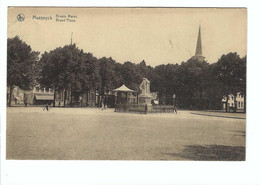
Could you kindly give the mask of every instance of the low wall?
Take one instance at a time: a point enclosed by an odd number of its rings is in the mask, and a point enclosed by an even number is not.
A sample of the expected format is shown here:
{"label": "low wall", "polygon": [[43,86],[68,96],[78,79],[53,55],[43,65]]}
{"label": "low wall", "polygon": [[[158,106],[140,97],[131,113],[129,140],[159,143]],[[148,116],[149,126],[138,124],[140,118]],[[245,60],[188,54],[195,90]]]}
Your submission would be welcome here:
{"label": "low wall", "polygon": [[119,104],[115,105],[115,112],[128,112],[143,113],[147,113],[145,106],[146,105],[140,105],[130,104],[124,105],[126,104]]}
{"label": "low wall", "polygon": [[129,104],[127,105],[122,104],[118,104],[116,105],[115,106],[115,112],[125,112],[142,113],[146,114],[149,113],[173,113],[174,111],[174,106],[160,105],[147,106],[147,107],[144,105]]}
{"label": "low wall", "polygon": [[152,113],[173,113],[174,111],[174,106],[166,105],[153,105],[152,108]]}

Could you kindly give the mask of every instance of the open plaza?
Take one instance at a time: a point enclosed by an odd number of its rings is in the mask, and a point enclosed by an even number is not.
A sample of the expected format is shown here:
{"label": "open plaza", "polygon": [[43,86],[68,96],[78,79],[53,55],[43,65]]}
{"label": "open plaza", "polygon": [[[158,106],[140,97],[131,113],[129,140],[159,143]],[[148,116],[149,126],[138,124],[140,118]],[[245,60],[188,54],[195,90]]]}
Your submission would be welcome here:
{"label": "open plaza", "polygon": [[246,130],[246,123],[245,114],[239,113],[210,112],[206,111],[191,111],[179,110],[178,114],[168,113],[160,113],[146,114],[114,112],[114,109],[108,109],[104,110],[97,108],[56,108],[50,107],[49,111],[43,110],[43,107],[7,107],[7,133],[6,137],[7,147],[7,159],[27,159],[38,160],[42,159],[55,160],[212,160],[225,160],[234,161],[245,160]]}

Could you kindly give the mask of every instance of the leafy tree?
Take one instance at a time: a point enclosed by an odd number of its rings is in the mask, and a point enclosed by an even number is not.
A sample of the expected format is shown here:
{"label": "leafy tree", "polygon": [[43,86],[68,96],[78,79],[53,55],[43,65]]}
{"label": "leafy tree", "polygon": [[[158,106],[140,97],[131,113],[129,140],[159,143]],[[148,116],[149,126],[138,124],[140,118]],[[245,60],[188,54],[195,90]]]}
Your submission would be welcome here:
{"label": "leafy tree", "polygon": [[53,88],[56,95],[56,91],[65,91],[64,102],[64,107],[66,102],[65,103],[69,91],[71,92],[70,103],[72,103],[72,98],[73,96],[76,100],[80,93],[81,93],[86,89],[86,85],[89,79],[88,73],[86,72],[89,67],[87,62],[88,54],[84,54],[83,50],[79,50],[74,43],[74,45],[67,45],[62,48],[60,47],[53,50],[48,53],[46,52],[43,54],[41,59],[39,62],[39,75],[37,81],[43,86]]}
{"label": "leafy tree", "polygon": [[12,91],[13,91],[14,86],[18,86],[20,88],[24,90],[28,90],[31,89],[32,85],[34,82],[34,68],[35,64],[38,59],[39,52],[32,51],[31,47],[28,45],[17,36],[13,38],[9,38],[7,41],[7,84],[9,88],[10,92],[8,105],[11,106]]}
{"label": "leafy tree", "polygon": [[84,63],[84,68],[82,72],[84,75],[85,73],[85,81],[82,80],[82,92],[88,92],[91,90],[99,90],[100,88],[101,80],[100,76],[99,71],[100,68],[98,59],[95,57],[90,53],[86,53],[85,52],[83,61]]}
{"label": "leafy tree", "polygon": [[[67,88],[68,88],[67,83],[63,81],[65,80],[62,78],[64,78],[63,74],[66,69],[65,58],[62,54],[62,48],[60,47],[49,52],[45,52],[38,63],[39,69],[39,71],[37,79],[38,82],[41,86],[54,89],[54,100],[56,97],[56,93],[57,91],[61,91]],[[55,105],[55,100],[54,102],[54,107]]]}
{"label": "leafy tree", "polygon": [[154,79],[152,84],[151,82],[151,90],[159,93],[159,98],[160,104],[165,104],[165,96],[164,96],[166,92],[166,88],[167,88],[165,83],[165,79],[166,77],[164,76],[166,68],[166,66],[164,65],[158,65],[160,66],[156,66],[153,71],[154,71]]}
{"label": "leafy tree", "polygon": [[241,61],[239,69],[240,69],[240,89],[239,89],[241,94],[244,96],[244,110],[246,113],[246,66],[247,58],[246,56],[242,58]]}
{"label": "leafy tree", "polygon": [[120,76],[122,76],[123,82],[125,85],[131,89],[136,90],[134,91],[139,92],[139,85],[141,84],[143,76],[142,75],[138,69],[138,66],[135,64],[131,62],[127,61],[122,65],[120,67]]}
{"label": "leafy tree", "polygon": [[222,55],[220,59],[218,61],[216,67],[216,78],[222,85],[222,93],[226,98],[226,110],[227,112],[228,97],[231,93],[234,97],[235,107],[235,112],[237,107],[236,102],[236,98],[238,91],[239,93],[241,82],[241,77],[242,73],[240,72],[241,70],[241,59],[237,53],[229,53],[226,55]]}
{"label": "leafy tree", "polygon": [[115,70],[115,66],[116,62],[110,57],[111,58],[102,57],[104,58],[99,59],[100,68],[101,86],[101,94],[103,94],[107,92],[116,88],[119,84],[117,79],[117,75]]}
{"label": "leafy tree", "polygon": [[207,71],[203,76],[204,78],[203,87],[206,106],[205,109],[210,109],[212,110],[221,109],[222,104],[221,103],[223,96],[221,88],[222,88],[222,84],[217,80],[216,79],[215,72],[216,74],[216,63],[212,63],[214,64],[209,65],[207,69]]}
{"label": "leafy tree", "polygon": [[71,95],[70,100],[70,104],[72,107],[72,102],[73,96],[75,101],[79,101],[79,95],[82,94],[83,90],[83,86],[86,82],[87,84],[88,75],[84,72],[86,67],[84,60],[84,54],[83,50],[79,50],[76,46],[75,44],[64,48],[64,51],[63,56],[65,56],[66,67],[63,80],[66,81],[68,85],[68,89],[65,90],[70,90],[70,95]]}
{"label": "leafy tree", "polygon": [[177,90],[177,77],[176,73],[178,68],[179,68],[178,64],[174,65],[175,64],[168,64],[166,65],[160,65],[155,67],[154,72],[155,74],[157,74],[152,76],[153,82],[153,86],[152,84],[153,89],[152,90],[159,92],[159,97],[161,105],[162,104],[171,104],[172,106],[172,98],[173,94],[176,94]]}
{"label": "leafy tree", "polygon": [[174,69],[170,72],[172,73],[171,84],[167,85],[171,87],[171,92],[175,92],[177,99],[178,97],[178,105],[183,108],[196,108],[201,109],[206,106],[205,105],[204,99],[203,94],[204,96],[205,83],[205,79],[204,77],[207,73],[208,63],[206,62],[201,62],[197,60],[191,59],[186,62],[182,62],[180,66],[176,65]]}

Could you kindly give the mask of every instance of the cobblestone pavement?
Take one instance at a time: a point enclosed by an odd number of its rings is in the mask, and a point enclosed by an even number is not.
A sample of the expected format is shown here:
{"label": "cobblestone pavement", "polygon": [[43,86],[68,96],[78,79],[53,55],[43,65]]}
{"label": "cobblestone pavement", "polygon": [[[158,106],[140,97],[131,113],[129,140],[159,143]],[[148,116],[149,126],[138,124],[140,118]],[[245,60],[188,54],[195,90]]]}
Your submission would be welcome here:
{"label": "cobblestone pavement", "polygon": [[245,160],[245,138],[246,134],[245,130],[246,126],[245,114],[210,113],[199,111],[178,111],[178,114],[143,114],[117,113],[112,109],[103,110],[95,108],[50,108],[50,111],[45,111],[40,107],[13,107],[7,109],[7,132],[6,136],[7,146],[7,159],[52,159],[57,160],[61,159],[68,160],[214,160]]}

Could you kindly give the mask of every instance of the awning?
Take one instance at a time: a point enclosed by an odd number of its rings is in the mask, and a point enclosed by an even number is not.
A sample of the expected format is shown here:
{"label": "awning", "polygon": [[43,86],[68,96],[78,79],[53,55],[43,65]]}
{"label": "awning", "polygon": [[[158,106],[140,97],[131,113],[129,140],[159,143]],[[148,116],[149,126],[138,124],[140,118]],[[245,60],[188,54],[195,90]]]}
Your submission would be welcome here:
{"label": "awning", "polygon": [[130,89],[124,85],[122,85],[122,86],[118,88],[113,90],[114,91],[128,92],[135,92],[135,91]]}
{"label": "awning", "polygon": [[54,99],[54,95],[50,94],[52,95],[35,95],[36,100],[48,100],[53,101]]}

